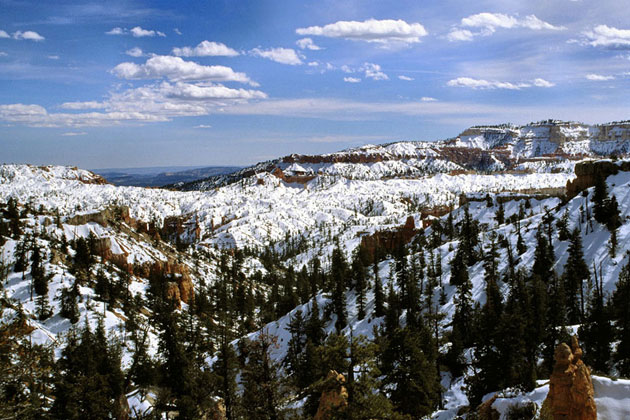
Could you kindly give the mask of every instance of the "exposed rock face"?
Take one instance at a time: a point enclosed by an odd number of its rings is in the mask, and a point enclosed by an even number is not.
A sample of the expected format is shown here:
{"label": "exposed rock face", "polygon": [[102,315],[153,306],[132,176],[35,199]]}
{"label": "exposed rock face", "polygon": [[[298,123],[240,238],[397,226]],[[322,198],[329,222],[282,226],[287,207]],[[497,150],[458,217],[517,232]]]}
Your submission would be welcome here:
{"label": "exposed rock face", "polygon": [[389,253],[393,251],[402,244],[408,244],[411,240],[418,232],[415,228],[415,222],[413,217],[409,216],[407,219],[405,224],[395,230],[388,230],[378,231],[371,235],[362,237],[360,246],[365,249],[372,259],[376,252],[382,252]]}
{"label": "exposed rock face", "polygon": [[620,171],[630,171],[630,162],[626,161],[618,163],[607,161],[585,161],[576,164],[575,169],[576,178],[567,182],[566,191],[567,198],[570,199],[574,197],[582,191],[588,188],[593,187],[600,176],[606,178],[611,175],[617,174]]}
{"label": "exposed rock face", "polygon": [[564,343],[560,344],[556,349],[555,356],[556,363],[550,378],[549,392],[543,405],[541,418],[552,420],[597,420],[597,415],[593,387],[590,374],[590,369],[581,361],[582,351],[578,345],[577,336],[572,337],[571,347]]}
{"label": "exposed rock face", "polygon": [[345,377],[341,374],[331,369],[324,383],[324,389],[321,395],[317,413],[314,417],[314,420],[326,420],[331,418],[333,413],[343,410],[347,405],[347,401],[348,395],[345,386]]}

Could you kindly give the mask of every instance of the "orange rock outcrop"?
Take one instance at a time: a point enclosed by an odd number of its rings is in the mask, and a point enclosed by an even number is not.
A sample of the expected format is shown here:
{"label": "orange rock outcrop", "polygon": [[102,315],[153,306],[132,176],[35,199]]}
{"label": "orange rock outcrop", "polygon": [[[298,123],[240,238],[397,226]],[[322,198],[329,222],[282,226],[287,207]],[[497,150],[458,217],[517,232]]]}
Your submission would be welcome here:
{"label": "orange rock outcrop", "polygon": [[313,420],[326,420],[332,418],[333,414],[343,410],[347,405],[348,394],[345,385],[345,377],[341,374],[331,369],[324,382],[324,389],[320,398],[318,410]]}
{"label": "orange rock outcrop", "polygon": [[556,362],[550,380],[549,391],[546,399],[543,404],[542,413],[542,418],[557,420],[597,420],[597,415],[590,369],[581,361],[582,353],[575,335],[571,341],[571,347],[564,343],[559,344],[555,351],[555,358]]}

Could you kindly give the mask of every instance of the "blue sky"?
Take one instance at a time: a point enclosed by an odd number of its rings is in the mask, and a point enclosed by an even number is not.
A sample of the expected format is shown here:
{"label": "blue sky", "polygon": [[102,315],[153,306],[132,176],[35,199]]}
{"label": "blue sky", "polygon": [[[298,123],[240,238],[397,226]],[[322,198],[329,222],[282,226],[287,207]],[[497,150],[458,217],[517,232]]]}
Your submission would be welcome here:
{"label": "blue sky", "polygon": [[630,118],[630,9],[621,1],[558,0],[502,1],[332,1],[111,1],[105,2],[0,0],[0,161],[41,164],[69,164],[89,168],[173,165],[244,165],[291,153],[323,153],[363,144],[405,140],[429,140],[452,137],[470,125],[507,122],[520,123],[551,118],[597,123]]}

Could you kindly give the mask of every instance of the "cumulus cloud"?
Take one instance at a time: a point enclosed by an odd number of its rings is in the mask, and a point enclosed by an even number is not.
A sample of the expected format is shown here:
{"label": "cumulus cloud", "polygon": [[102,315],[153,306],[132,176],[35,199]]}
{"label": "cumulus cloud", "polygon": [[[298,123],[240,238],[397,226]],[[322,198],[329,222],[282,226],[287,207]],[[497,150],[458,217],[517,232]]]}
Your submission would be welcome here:
{"label": "cumulus cloud", "polygon": [[5,52],[1,51],[0,51],[0,57],[4,57],[9,55]]}
{"label": "cumulus cloud", "polygon": [[357,83],[361,82],[361,80],[360,78],[350,77],[345,77],[343,78],[344,82],[351,83]]}
{"label": "cumulus cloud", "polygon": [[586,44],[596,47],[601,47],[613,49],[630,49],[630,29],[620,29],[604,25],[597,25],[592,30],[583,32],[586,39]]}
{"label": "cumulus cloud", "polygon": [[126,51],[125,54],[126,54],[133,57],[140,57],[144,55],[144,54],[141,48],[137,47],[135,47]]}
{"label": "cumulus cloud", "polygon": [[615,79],[615,77],[614,76],[595,74],[586,74],[585,78],[591,81],[607,81]]}
{"label": "cumulus cloud", "polygon": [[286,48],[274,48],[263,50],[258,48],[254,48],[251,52],[253,55],[268,59],[282,64],[295,65],[299,65],[303,64],[302,61],[298,55],[295,50]]}
{"label": "cumulus cloud", "polygon": [[257,90],[235,89],[220,85],[211,85],[205,86],[179,82],[173,84],[164,83],[160,87],[160,93],[168,98],[175,98],[189,100],[206,100],[229,99],[262,99],[268,97],[264,92]]}
{"label": "cumulus cloud", "polygon": [[155,79],[166,78],[173,81],[192,81],[196,80],[219,81],[233,81],[255,85],[244,73],[235,72],[232,68],[218,65],[210,66],[201,65],[190,61],[186,61],[179,57],[167,56],[155,56],[150,58],[143,64],[137,64],[128,62],[121,63],[112,69],[112,73],[120,78],[127,79]]}
{"label": "cumulus cloud", "polygon": [[11,38],[17,40],[27,40],[36,41],[36,42],[45,40],[45,37],[34,31],[29,30],[25,31],[18,31],[14,32],[10,35],[5,30],[0,30],[0,38]]}
{"label": "cumulus cloud", "polygon": [[205,129],[212,128],[212,126],[211,125],[207,125],[201,124],[202,125],[198,125],[193,128],[200,129]]}
{"label": "cumulus cloud", "polygon": [[154,30],[150,30],[144,29],[139,26],[136,26],[130,30],[130,34],[131,33],[133,37],[152,37],[156,36],[165,37],[167,36],[162,32]]}
{"label": "cumulus cloud", "polygon": [[381,71],[380,65],[371,63],[364,63],[363,69],[365,73],[365,77],[375,80],[389,80],[389,77],[385,73]]}
{"label": "cumulus cloud", "polygon": [[433,102],[437,101],[437,99],[432,97],[421,97],[420,101],[423,102]]}
{"label": "cumulus cloud", "polygon": [[447,39],[452,42],[461,41],[472,41],[474,36],[474,35],[470,30],[466,29],[457,28],[453,28],[447,35]]}
{"label": "cumulus cloud", "polygon": [[315,44],[311,38],[303,38],[296,41],[296,45],[301,49],[316,50],[321,50],[321,48]]}
{"label": "cumulus cloud", "polygon": [[182,33],[178,28],[174,28],[173,31],[178,35],[182,35]]}
{"label": "cumulus cloud", "polygon": [[429,34],[421,23],[408,23],[403,20],[396,20],[388,19],[382,20],[370,19],[363,21],[340,21],[322,26],[314,26],[303,28],[297,28],[296,33],[303,36],[320,36],[384,44],[408,44],[419,43],[423,37]]}
{"label": "cumulus cloud", "polygon": [[[557,26],[542,20],[534,15],[529,15],[522,18],[517,16],[498,13],[493,13],[483,12],[466,17],[461,20],[460,25],[453,28],[446,37],[450,42],[465,41],[471,41],[476,36],[487,36],[493,34],[498,29],[509,29],[522,28],[532,30],[546,30],[557,31],[567,29],[563,26]],[[474,32],[467,28],[477,29],[477,32]]]}
{"label": "cumulus cloud", "polygon": [[172,53],[177,56],[189,57],[200,56],[239,56],[238,52],[222,43],[213,42],[204,40],[195,47],[189,47],[173,48]]}
{"label": "cumulus cloud", "polygon": [[134,37],[156,37],[154,36],[166,37],[165,33],[155,30],[151,30],[145,29],[139,26],[137,26],[129,30],[128,28],[115,27],[108,31],[104,34],[111,35],[131,35]]}
{"label": "cumulus cloud", "polygon": [[119,27],[115,27],[110,30],[106,32],[105,33],[105,34],[110,35],[124,35],[126,31],[125,29]]}
{"label": "cumulus cloud", "polygon": [[46,57],[52,60],[58,60],[61,58],[57,55],[49,55]]}
{"label": "cumulus cloud", "polygon": [[475,79],[467,77],[458,77],[460,78],[453,79],[447,82],[447,86],[454,87],[463,87],[475,89],[498,89],[519,90],[524,88],[539,87],[548,88],[554,86],[554,84],[543,79],[539,78],[536,79],[531,82],[521,82],[517,83],[498,81],[490,81],[482,79]]}
{"label": "cumulus cloud", "polygon": [[402,75],[400,75],[399,74],[398,79],[405,81],[411,81],[416,80],[413,78],[408,76]]}
{"label": "cumulus cloud", "polygon": [[229,105],[245,104],[250,100],[258,100],[267,98],[266,93],[256,90],[230,88],[217,83],[201,82],[192,83],[182,82],[160,82],[111,93],[105,101],[69,102],[62,104],[59,108],[75,111],[71,113],[64,112],[50,113],[42,106],[33,104],[20,104],[0,105],[0,121],[25,124],[30,126],[49,127],[69,126],[73,127],[96,126],[108,126],[128,123],[132,124],[168,121],[176,117],[191,116],[201,116],[219,112],[222,107]]}

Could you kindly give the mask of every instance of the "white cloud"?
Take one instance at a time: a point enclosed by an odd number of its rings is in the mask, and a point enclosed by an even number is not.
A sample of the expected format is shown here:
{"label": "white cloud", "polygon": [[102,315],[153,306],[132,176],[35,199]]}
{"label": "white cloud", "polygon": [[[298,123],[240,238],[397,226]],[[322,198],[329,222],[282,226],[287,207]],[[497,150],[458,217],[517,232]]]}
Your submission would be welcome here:
{"label": "white cloud", "polygon": [[421,23],[408,23],[403,20],[395,20],[389,19],[381,20],[371,19],[363,21],[340,21],[322,26],[313,26],[305,28],[297,28],[296,33],[303,36],[308,35],[338,38],[384,44],[408,44],[419,43],[423,37],[429,34]]}
{"label": "white cloud", "polygon": [[355,70],[351,68],[347,65],[342,65],[340,69],[341,69],[342,72],[347,73],[354,73],[355,71]]}
{"label": "white cloud", "polygon": [[400,75],[399,74],[398,79],[405,81],[411,81],[416,80],[413,78],[408,76],[402,75]]}
{"label": "white cloud", "polygon": [[452,42],[461,41],[472,41],[474,35],[471,31],[467,29],[454,28],[447,34],[447,39]]}
{"label": "white cloud", "polygon": [[167,36],[162,32],[154,30],[150,30],[144,29],[139,26],[136,26],[130,30],[131,35],[134,37],[152,37],[156,36],[165,37]]}
{"label": "white cloud", "polygon": [[182,33],[178,28],[174,28],[173,31],[178,35],[182,35]]}
{"label": "white cloud", "polygon": [[587,39],[586,44],[596,47],[601,47],[617,49],[630,49],[630,29],[619,29],[614,27],[610,27],[606,25],[599,25],[588,31],[582,33]]}
{"label": "white cloud", "polygon": [[364,63],[363,69],[365,73],[365,77],[375,80],[389,80],[389,77],[385,73],[381,71],[380,65],[371,63]]}
{"label": "white cloud", "polygon": [[118,27],[114,27],[109,31],[105,32],[105,34],[110,35],[121,35],[125,34],[125,30],[122,28]]}
{"label": "white cloud", "polygon": [[131,35],[134,37],[153,37],[155,36],[166,37],[166,34],[162,32],[156,30],[152,30],[144,29],[139,26],[137,26],[129,30],[127,28],[115,27],[108,31],[104,34],[111,35]]}
{"label": "white cloud", "polygon": [[200,129],[208,129],[213,127],[211,125],[207,125],[201,124],[202,125],[198,125],[193,128]]}
{"label": "white cloud", "polygon": [[163,83],[160,87],[160,93],[168,98],[175,98],[189,100],[207,100],[230,99],[262,99],[268,97],[265,93],[258,90],[236,89],[226,87],[222,85],[213,85],[205,86],[180,82],[173,84]]}
{"label": "white cloud", "polygon": [[66,133],[62,133],[61,136],[68,136],[66,137],[75,136],[80,136],[87,135],[87,132],[64,132]]}
{"label": "white cloud", "polygon": [[177,56],[189,57],[198,56],[237,56],[240,54],[235,50],[225,45],[225,44],[204,40],[195,47],[189,47],[173,48],[172,53]]}
{"label": "white cloud", "polygon": [[75,110],[98,109],[105,108],[106,105],[102,102],[92,101],[87,101],[85,102],[67,102],[60,105],[60,108],[64,109]]}
{"label": "white cloud", "polygon": [[0,51],[0,57],[4,57],[9,55],[5,52],[1,51]]}
{"label": "white cloud", "polygon": [[0,38],[10,38],[10,36],[6,31],[2,30],[0,30]]}
{"label": "white cloud", "polygon": [[311,67],[315,67],[319,66],[319,62],[315,61],[311,61],[313,62],[308,62],[308,66]]}
{"label": "white cloud", "polygon": [[299,65],[303,63],[295,50],[286,48],[273,48],[266,50],[262,50],[258,48],[254,48],[251,52],[253,55],[268,59],[282,64],[295,65]]}
{"label": "white cloud", "polygon": [[533,84],[534,86],[539,87],[549,88],[555,86],[555,84],[544,79],[540,78],[536,78],[535,80],[534,78]]}
{"label": "white cloud", "polygon": [[141,48],[137,47],[135,47],[126,51],[125,54],[126,54],[133,57],[142,57],[144,54]]}
{"label": "white cloud", "polygon": [[475,89],[498,89],[519,90],[524,88],[539,87],[549,88],[556,85],[552,83],[540,78],[535,79],[531,82],[521,82],[517,83],[498,81],[490,81],[482,79],[475,79],[467,77],[458,77],[460,78],[453,79],[447,82],[447,86],[454,87],[463,87]]}
{"label": "white cloud", "polygon": [[217,66],[208,66],[202,65],[189,61],[184,61],[181,57],[165,56],[155,56],[148,59],[145,64],[138,64],[127,62],[119,64],[112,69],[112,73],[121,78],[126,79],[153,79],[166,78],[173,81],[188,81],[197,80],[220,81],[233,81],[255,85],[244,73],[236,72],[229,67],[216,65]]}
{"label": "white cloud", "polygon": [[52,60],[58,60],[61,58],[57,55],[49,55],[46,57]]}
{"label": "white cloud", "polygon": [[12,34],[12,38],[18,40],[26,40],[39,41],[43,41],[45,38],[36,32],[32,31],[17,31]]}
{"label": "white cloud", "polygon": [[360,78],[350,77],[345,77],[343,78],[344,82],[351,83],[357,83],[361,82],[361,80]]}
{"label": "white cloud", "polygon": [[422,102],[433,102],[437,101],[437,99],[432,97],[423,97],[419,100]]}
{"label": "white cloud", "polygon": [[[470,41],[476,36],[487,36],[492,34],[498,29],[508,29],[523,28],[533,30],[553,30],[555,31],[567,29],[563,26],[557,26],[544,21],[533,15],[529,15],[522,18],[517,16],[498,13],[493,13],[483,12],[466,17],[461,19],[460,26],[452,28],[446,37],[450,42],[463,41]],[[477,33],[465,28],[472,28],[479,29]]]}
{"label": "white cloud", "polygon": [[321,50],[321,48],[315,44],[311,38],[303,38],[296,41],[296,45],[301,49],[317,50]]}
{"label": "white cloud", "polygon": [[587,79],[591,81],[606,81],[615,79],[615,77],[613,76],[602,75],[596,74],[588,74],[584,77]]}

